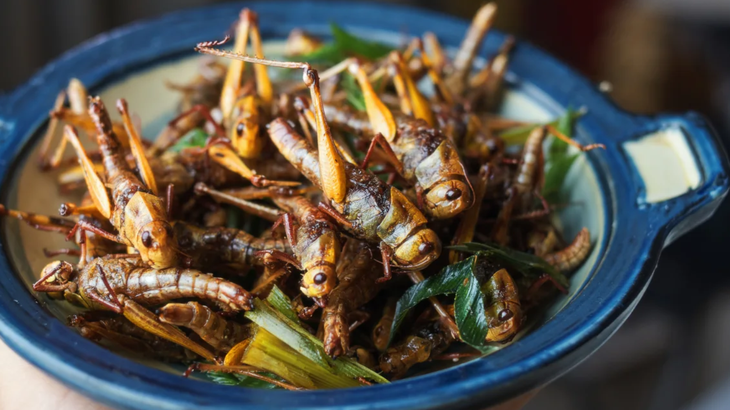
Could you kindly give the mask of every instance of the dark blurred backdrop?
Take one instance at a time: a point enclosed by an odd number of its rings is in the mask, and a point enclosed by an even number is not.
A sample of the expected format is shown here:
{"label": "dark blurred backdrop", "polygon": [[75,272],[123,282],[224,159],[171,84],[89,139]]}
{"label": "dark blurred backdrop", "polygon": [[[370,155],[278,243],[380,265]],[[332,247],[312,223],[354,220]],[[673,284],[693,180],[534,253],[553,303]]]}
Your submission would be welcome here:
{"label": "dark blurred backdrop", "polygon": [[[539,393],[527,409],[730,409],[730,289],[724,253],[730,244],[728,226],[730,203],[726,203],[709,223],[672,244],[665,252],[650,288],[634,315],[607,345],[578,368]],[[695,110],[707,115],[727,142],[730,120],[730,0],[497,0],[500,10],[496,26],[544,48],[597,82],[606,81],[612,85],[612,97],[625,109],[644,113]],[[59,54],[97,34],[138,19],[156,16],[173,10],[217,3],[213,0],[106,0],[22,1],[0,0],[0,38],[5,39],[0,67],[0,90],[10,90]],[[483,1],[400,0],[392,3],[409,4],[469,19]]]}

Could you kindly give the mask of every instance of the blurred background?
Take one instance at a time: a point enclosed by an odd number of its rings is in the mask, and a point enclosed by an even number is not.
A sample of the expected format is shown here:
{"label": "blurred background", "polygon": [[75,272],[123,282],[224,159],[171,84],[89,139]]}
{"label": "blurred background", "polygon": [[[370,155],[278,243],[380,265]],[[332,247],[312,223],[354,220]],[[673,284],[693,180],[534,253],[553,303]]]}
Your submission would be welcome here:
{"label": "blurred background", "polygon": [[[687,409],[730,409],[730,310],[730,276],[721,257],[730,245],[730,200],[726,202],[712,221],[672,244],[665,251],[648,292],[624,327],[597,353],[580,366],[540,392],[526,408],[530,410],[545,409]],[[606,81],[612,84],[612,96],[623,108],[640,113],[695,110],[709,117],[727,143],[730,122],[730,0],[497,0],[500,10],[496,26],[542,47],[597,82]],[[5,39],[0,67],[0,90],[7,91],[26,80],[33,72],[68,49],[97,34],[138,19],[156,16],[174,10],[216,3],[212,0],[106,0],[22,1],[0,0],[0,36]],[[392,3],[408,4],[469,19],[484,1],[403,0]]]}

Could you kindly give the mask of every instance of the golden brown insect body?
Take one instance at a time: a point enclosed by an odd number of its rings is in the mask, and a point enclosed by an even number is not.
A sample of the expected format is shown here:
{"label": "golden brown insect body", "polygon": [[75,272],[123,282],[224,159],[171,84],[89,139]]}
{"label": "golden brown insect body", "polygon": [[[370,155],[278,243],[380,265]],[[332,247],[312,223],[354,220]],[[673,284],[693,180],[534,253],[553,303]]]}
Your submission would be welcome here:
{"label": "golden brown insect body", "polygon": [[234,283],[191,269],[170,268],[159,270],[147,267],[136,255],[110,255],[93,260],[82,269],[78,269],[66,261],[54,261],[44,267],[41,278],[32,286],[36,292],[62,292],[65,298],[72,303],[94,311],[109,311],[122,314],[136,326],[187,348],[208,360],[215,361],[213,354],[206,348],[191,340],[176,327],[161,322],[145,306],[159,305],[174,299],[187,298],[197,298],[215,303],[223,309],[230,311],[248,310],[252,308],[253,298],[246,290]]}
{"label": "golden brown insect body", "polygon": [[382,268],[372,260],[372,254],[366,243],[358,241],[350,240],[343,250],[342,261],[338,267],[339,285],[332,290],[322,316],[324,349],[326,353],[331,356],[336,357],[349,351],[350,343],[349,329],[350,325],[349,316],[357,309],[375,297],[380,289],[372,283],[379,277]]}
{"label": "golden brown insect body", "polygon": [[281,209],[294,216],[298,223],[296,231],[296,241],[292,247],[293,252],[305,272],[302,277],[301,290],[307,297],[322,297],[328,295],[337,284],[337,275],[335,271],[335,265],[339,257],[341,248],[339,233],[336,227],[330,221],[326,214],[302,196],[273,196],[273,200]]}
{"label": "golden brown insect body", "polygon": [[[95,260],[78,273],[78,292],[85,304],[93,309],[107,309],[106,305],[100,304],[99,299],[112,303],[113,296],[106,286],[102,278],[102,270],[112,290],[119,296],[123,295],[145,306],[154,306],[176,299],[193,297],[214,302],[219,302],[222,307],[234,311],[250,309],[252,298],[246,290],[233,283],[196,270],[179,268],[155,269],[141,265],[136,258],[128,259],[104,257]],[[72,268],[70,264],[66,264],[61,270]]]}
{"label": "golden brown insect body", "polygon": [[195,357],[192,353],[186,350],[181,346],[146,331],[136,326],[124,317],[119,316],[97,317],[91,312],[83,315],[72,315],[69,319],[70,325],[78,329],[81,335],[86,338],[97,342],[108,341],[129,351],[147,358],[171,362],[178,362],[191,359]]}
{"label": "golden brown insect body", "polygon": [[441,328],[439,322],[434,322],[416,331],[414,334],[408,336],[401,342],[387,349],[379,358],[380,367],[383,372],[391,374],[395,377],[402,377],[410,368],[416,364],[424,362],[430,358],[446,349],[454,340],[448,333]]}
{"label": "golden brown insect body", "polygon": [[292,251],[285,239],[269,237],[256,237],[238,229],[221,227],[209,228],[201,228],[185,222],[179,221],[173,224],[173,231],[182,251],[193,258],[193,265],[201,267],[211,263],[231,263],[244,266],[259,266],[266,262],[266,258],[257,256],[256,251],[275,250],[292,255]]}
{"label": "golden brown insect body", "polygon": [[[347,181],[347,191],[343,202],[332,201],[332,205],[350,224],[344,228],[358,238],[377,244],[383,242],[394,251],[394,259],[396,266],[412,269],[422,269],[433,261],[440,254],[441,246],[440,241],[435,233],[426,227],[427,220],[419,210],[398,190],[386,184],[372,174],[346,162],[344,168]],[[269,135],[279,150],[300,172],[317,186],[322,186],[318,155],[317,151],[283,119],[275,119],[269,126]]]}
{"label": "golden brown insect body", "polygon": [[[473,193],[467,179],[466,172],[453,142],[439,130],[431,127],[423,120],[402,116],[396,116],[397,132],[393,140],[388,143],[402,165],[404,178],[423,194],[424,212],[433,219],[445,219],[454,217],[473,204]],[[355,132],[372,134],[373,130],[365,115],[332,105],[325,105],[325,112],[331,123]]]}
{"label": "golden brown insect body", "polygon": [[486,296],[489,303],[486,307],[486,313],[489,323],[489,330],[485,340],[488,342],[505,342],[510,340],[519,330],[521,326],[523,317],[522,310],[516,285],[506,269],[501,269],[492,275],[482,288]]}
{"label": "golden brown insect body", "polygon": [[590,236],[589,230],[584,227],[576,236],[571,244],[564,249],[545,256],[545,260],[553,266],[562,272],[567,273],[571,272],[581,265],[585,260],[589,254],[591,249]]}
{"label": "golden brown insect body", "polygon": [[378,351],[385,351],[388,345],[389,340],[390,340],[392,324],[394,320],[397,303],[397,298],[393,297],[389,297],[383,309],[383,314],[374,327],[372,333],[372,337],[373,343]]}
{"label": "golden brown insect body", "polygon": [[195,301],[186,303],[169,303],[157,310],[161,322],[189,328],[219,353],[226,353],[235,345],[250,336],[250,325],[242,325],[236,322],[225,319],[208,307]]}
{"label": "golden brown insect body", "polygon": [[110,221],[117,230],[120,241],[137,249],[145,262],[154,268],[163,268],[174,266],[177,261],[177,247],[162,199],[152,193],[132,171],[125,159],[123,150],[112,128],[108,113],[99,97],[91,99],[89,113],[97,128],[97,139],[103,158],[103,163],[107,179],[107,185],[111,187],[113,206]]}
{"label": "golden brown insect body", "polygon": [[[297,268],[305,271],[302,280],[301,290],[306,296],[319,298],[328,294],[337,282],[335,267],[341,249],[339,234],[336,226],[332,223],[327,215],[303,196],[295,195],[291,192],[283,192],[270,189],[251,190],[246,188],[223,192],[215,190],[203,184],[198,184],[195,192],[208,194],[217,201],[237,206],[247,212],[276,222],[275,226],[282,222],[293,255],[298,262]],[[285,213],[281,215],[278,210],[247,200],[269,198]]]}

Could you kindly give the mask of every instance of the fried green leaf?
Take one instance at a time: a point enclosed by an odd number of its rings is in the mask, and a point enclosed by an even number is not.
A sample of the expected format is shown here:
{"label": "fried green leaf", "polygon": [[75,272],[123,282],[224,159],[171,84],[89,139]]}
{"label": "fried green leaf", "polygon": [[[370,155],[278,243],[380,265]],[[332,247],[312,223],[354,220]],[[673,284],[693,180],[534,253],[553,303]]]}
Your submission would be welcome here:
{"label": "fried green leaf", "polygon": [[274,285],[268,296],[266,300],[270,305],[276,309],[285,316],[294,322],[300,324],[299,319],[296,313],[292,307],[291,300],[277,287],[279,286]]}
{"label": "fried green leaf", "polygon": [[334,39],[334,43],[343,51],[347,53],[352,54],[358,57],[363,57],[373,61],[385,56],[393,50],[392,47],[376,42],[365,40],[351,34],[335,23],[331,23],[330,28]]}
{"label": "fried green leaf", "polygon": [[345,59],[347,56],[340,48],[338,44],[331,42],[323,45],[310,53],[295,57],[296,60],[305,61],[312,63],[334,64]]}
{"label": "fried green leaf", "polygon": [[365,40],[351,34],[335,23],[331,23],[330,27],[334,41],[325,44],[314,51],[296,58],[302,61],[307,61],[311,63],[335,64],[349,57],[353,56],[370,60],[376,60],[387,55],[393,48],[381,43]]}
{"label": "fried green leaf", "polygon": [[[559,118],[547,123],[536,123],[508,129],[499,134],[499,136],[506,144],[511,146],[516,145],[523,145],[529,135],[537,126],[550,125],[554,127],[558,127],[563,116]],[[575,121],[585,114],[585,110],[569,110],[569,113],[571,121]]]}
{"label": "fried green leaf", "polygon": [[361,377],[379,383],[388,383],[388,380],[353,359],[345,357],[333,359],[325,355],[322,342],[301,326],[298,318],[291,308],[291,304],[286,296],[275,286],[266,302],[254,299],[254,309],[245,313],[246,317],[250,319],[296,351],[321,367],[338,376],[343,376],[355,379]]}
{"label": "fried green leaf", "polygon": [[246,312],[245,316],[252,321],[268,331],[298,352],[319,365],[326,368],[330,368],[328,358],[321,344],[315,343],[316,338],[303,329],[300,324],[290,319],[285,315],[274,308],[268,302],[254,299],[254,309]]}
{"label": "fried green leaf", "polygon": [[[250,388],[273,389],[279,389],[280,387],[262,380],[235,373],[215,372],[207,372],[206,375],[210,380],[216,383],[224,385]],[[262,375],[275,379],[279,379],[278,376],[271,373],[262,373]]]}
{"label": "fried green leaf", "polygon": [[207,140],[209,136],[202,128],[196,128],[191,130],[179,139],[175,144],[171,146],[168,150],[169,151],[177,153],[184,149],[189,148],[200,147],[204,147]]}
{"label": "fried green leaf", "polygon": [[[559,202],[560,198],[559,193],[565,179],[573,164],[578,157],[579,153],[571,150],[569,145],[564,141],[553,137],[548,140],[549,144],[546,150],[545,157],[544,186],[543,184],[542,195],[551,203]],[[565,114],[559,120],[556,127],[560,132],[571,138],[574,123],[575,111],[568,107]]]}
{"label": "fried green leaf", "polygon": [[481,255],[476,255],[469,258],[474,260],[462,281],[461,285],[457,288],[454,306],[455,321],[459,330],[460,337],[464,342],[477,349],[485,353],[492,348],[485,342],[489,327],[485,311],[484,295],[481,289],[481,283],[484,279],[483,275],[478,274]]}
{"label": "fried green leaf", "polygon": [[471,257],[457,263],[449,265],[442,270],[439,274],[432,276],[419,283],[413,285],[402,295],[397,304],[393,322],[391,328],[389,345],[409,311],[421,302],[431,297],[441,295],[447,295],[455,293],[460,285],[473,269],[476,258]]}
{"label": "fried green leaf", "polygon": [[340,83],[343,90],[345,91],[346,99],[350,105],[354,108],[359,111],[366,111],[366,106],[364,97],[362,92],[354,76],[347,72],[342,78],[341,83]]}
{"label": "fried green leaf", "polygon": [[414,285],[406,291],[397,304],[394,321],[391,330],[391,339],[409,311],[419,303],[433,296],[455,294],[454,310],[455,320],[461,340],[484,353],[490,353],[498,348],[486,342],[486,337],[489,330],[489,322],[485,312],[485,295],[482,290],[482,285],[493,272],[488,271],[488,257],[482,253],[478,253],[464,260],[446,267],[440,273]]}
{"label": "fried green leaf", "polygon": [[541,258],[535,255],[500,246],[495,244],[490,244],[470,242],[459,245],[449,246],[447,248],[456,250],[461,252],[484,255],[489,258],[497,261],[509,267],[511,271],[516,271],[523,275],[535,278],[539,277],[544,273],[550,275],[556,282],[565,287],[569,286],[568,278]]}

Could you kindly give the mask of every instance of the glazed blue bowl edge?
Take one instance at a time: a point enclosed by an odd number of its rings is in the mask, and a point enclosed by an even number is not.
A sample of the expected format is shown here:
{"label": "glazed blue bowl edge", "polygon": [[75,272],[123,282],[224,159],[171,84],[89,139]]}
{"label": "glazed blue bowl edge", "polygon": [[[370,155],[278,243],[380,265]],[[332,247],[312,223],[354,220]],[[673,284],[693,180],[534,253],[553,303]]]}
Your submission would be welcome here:
{"label": "glazed blue bowl edge", "polygon": [[[595,142],[605,143],[607,151],[588,155],[598,172],[611,227],[607,232],[606,247],[594,271],[619,272],[614,278],[593,275],[574,300],[559,315],[560,320],[549,321],[538,332],[489,357],[440,372],[387,385],[337,391],[287,392],[242,389],[197,382],[155,370],[118,356],[80,337],[47,313],[16,277],[6,255],[0,255],[0,337],[23,357],[70,386],[102,402],[122,408],[203,409],[256,408],[416,408],[463,407],[492,404],[547,383],[579,363],[602,344],[623,322],[644,293],[664,244],[710,216],[728,190],[727,157],[713,130],[696,114],[647,117],[630,115],[618,109],[587,80],[533,46],[521,42],[515,50],[510,70],[517,77],[534,85],[561,106],[588,106],[592,114],[581,120],[580,125]],[[178,12],[153,20],[135,24],[96,38],[61,57],[12,93],[0,96],[0,150],[6,157],[0,163],[0,176],[7,182],[14,164],[6,158],[19,154],[29,139],[42,126],[56,93],[74,75],[94,88],[162,58],[175,58],[199,41],[219,38],[237,15],[241,4],[229,4],[210,8]],[[294,26],[324,28],[329,20],[348,26],[388,31],[399,30],[406,21],[410,33],[434,31],[446,46],[458,46],[468,22],[412,8],[361,3],[346,4],[275,2],[249,4],[259,13],[264,35],[268,32],[284,33]],[[639,203],[643,183],[620,145],[624,142],[666,127],[680,127],[688,136],[703,177],[701,185],[690,192],[656,206]],[[489,35],[481,55],[492,54],[505,37],[500,32]]]}

